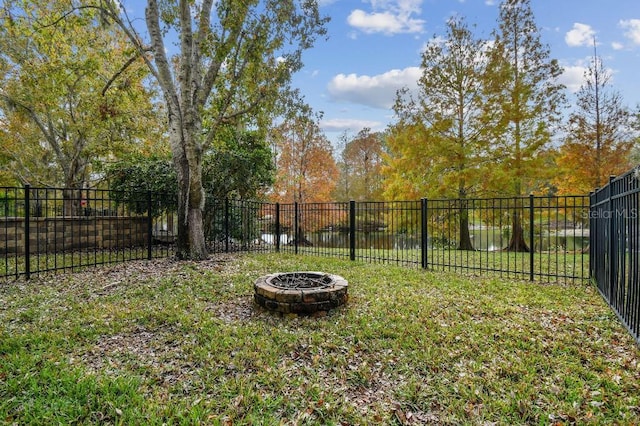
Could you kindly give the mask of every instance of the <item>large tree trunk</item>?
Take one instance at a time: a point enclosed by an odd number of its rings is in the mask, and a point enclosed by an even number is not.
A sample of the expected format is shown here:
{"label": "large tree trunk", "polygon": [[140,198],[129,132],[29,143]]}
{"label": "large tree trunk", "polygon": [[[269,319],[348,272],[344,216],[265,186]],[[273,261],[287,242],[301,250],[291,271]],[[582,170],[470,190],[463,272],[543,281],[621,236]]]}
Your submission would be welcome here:
{"label": "large tree trunk", "polygon": [[63,216],[78,216],[82,215],[82,191],[76,187],[70,186],[72,187],[65,187],[63,190]]}
{"label": "large tree trunk", "polygon": [[522,225],[520,211],[514,210],[512,214],[512,231],[510,241],[506,251],[519,252],[530,252],[526,242]]}
{"label": "large tree trunk", "polygon": [[204,235],[203,212],[205,197],[202,180],[201,156],[189,155],[184,152],[191,147],[183,139],[187,129],[183,131],[177,131],[171,138],[174,162],[178,177],[178,231],[176,253],[177,259],[204,260],[208,255]]}
{"label": "large tree trunk", "polygon": [[469,228],[469,212],[466,206],[466,201],[460,200],[462,204],[459,209],[460,221],[459,237],[458,250],[474,250],[473,244],[471,240]]}
{"label": "large tree trunk", "polygon": [[[465,188],[465,182],[462,177],[459,182],[458,194],[459,210],[458,208],[459,220],[459,240],[457,250],[474,250],[469,229],[469,213],[466,189]],[[462,163],[459,170],[464,170],[464,164]],[[459,137],[462,141],[462,136]],[[462,131],[460,131],[461,135]]]}
{"label": "large tree trunk", "polygon": [[61,161],[67,161],[66,167],[63,167],[64,177],[63,202],[63,216],[83,216],[87,200],[84,200],[85,205],[83,205],[83,190],[87,164],[78,155],[69,162],[65,157]]}

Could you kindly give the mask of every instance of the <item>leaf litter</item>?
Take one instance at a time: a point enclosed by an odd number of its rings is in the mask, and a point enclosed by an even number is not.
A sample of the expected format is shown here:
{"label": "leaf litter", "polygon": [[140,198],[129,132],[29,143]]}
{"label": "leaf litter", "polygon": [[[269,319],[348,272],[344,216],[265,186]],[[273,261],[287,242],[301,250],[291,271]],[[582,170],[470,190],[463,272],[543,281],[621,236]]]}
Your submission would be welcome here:
{"label": "leaf litter", "polygon": [[[640,413],[638,352],[621,327],[610,327],[615,318],[597,305],[577,309],[518,303],[496,312],[461,292],[450,308],[438,307],[442,292],[420,292],[427,315],[418,311],[408,319],[357,290],[352,300],[360,300],[359,306],[349,307],[321,319],[287,318],[272,314],[253,305],[250,279],[267,271],[252,257],[221,255],[202,262],[180,262],[170,259],[132,262],[71,274],[40,277],[0,288],[0,320],[6,332],[34,330],[57,317],[70,318],[94,307],[101,312],[87,318],[101,332],[73,349],[67,358],[70,365],[83,368],[88,374],[103,377],[144,376],[144,390],[150,398],[165,398],[171,394],[191,394],[191,407],[207,407],[222,390],[208,388],[205,376],[220,366],[225,371],[216,381],[220,386],[252,380],[265,383],[253,385],[266,399],[277,398],[278,389],[298,406],[280,411],[285,424],[317,423],[326,418],[366,419],[370,422],[391,422],[404,425],[469,423],[478,424],[503,424],[505,419],[562,424],[591,421],[611,409],[626,411],[625,420]],[[225,333],[218,338],[243,339],[244,328],[258,340],[291,336],[291,341],[274,346],[278,359],[272,361],[260,354],[259,340],[255,348],[239,347],[228,354],[196,355],[197,351],[214,351],[216,337],[203,338],[199,331],[213,324]],[[222,410],[226,424],[241,424],[252,400],[251,392],[236,394]],[[45,308],[30,324],[28,310],[16,295],[28,294],[31,302]],[[531,380],[540,395],[523,399],[514,392],[524,380]],[[512,412],[497,413],[496,401],[516,401]],[[533,355],[545,364],[534,368],[525,361]],[[565,367],[580,375],[573,382],[561,371]],[[395,330],[396,325],[388,319],[397,317],[408,330]],[[422,335],[411,330],[418,324],[426,324]],[[619,394],[615,408],[609,408],[610,400]],[[189,292],[192,286],[203,286],[205,291]],[[413,336],[409,342],[401,340],[403,335]],[[236,343],[247,346],[250,340],[240,340]],[[594,381],[593,388],[583,388]]]}

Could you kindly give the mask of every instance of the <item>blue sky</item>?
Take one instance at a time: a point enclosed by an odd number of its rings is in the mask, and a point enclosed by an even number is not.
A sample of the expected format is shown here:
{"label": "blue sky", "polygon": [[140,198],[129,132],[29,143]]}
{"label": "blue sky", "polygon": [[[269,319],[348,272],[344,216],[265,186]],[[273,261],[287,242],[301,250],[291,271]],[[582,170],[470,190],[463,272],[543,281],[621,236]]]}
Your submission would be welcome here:
{"label": "blue sky", "polygon": [[[444,36],[446,20],[455,15],[464,16],[470,25],[476,24],[475,35],[488,39],[492,30],[497,27],[500,0],[320,0],[322,14],[332,18],[328,26],[328,40],[319,40],[313,49],[307,51],[304,56],[305,68],[294,77],[294,86],[299,88],[312,108],[325,114],[320,126],[331,141],[336,142],[345,131],[351,137],[365,127],[380,131],[393,121],[392,105],[396,90],[404,86],[413,87],[419,75],[420,53],[424,45],[435,36]],[[593,37],[597,40],[598,54],[612,74],[612,87],[620,92],[626,105],[633,108],[640,104],[640,0],[531,0],[532,8],[544,43],[550,47],[551,57],[557,59],[565,69],[561,82],[566,85],[570,101],[574,100],[573,94],[580,86],[584,72],[593,54]]]}

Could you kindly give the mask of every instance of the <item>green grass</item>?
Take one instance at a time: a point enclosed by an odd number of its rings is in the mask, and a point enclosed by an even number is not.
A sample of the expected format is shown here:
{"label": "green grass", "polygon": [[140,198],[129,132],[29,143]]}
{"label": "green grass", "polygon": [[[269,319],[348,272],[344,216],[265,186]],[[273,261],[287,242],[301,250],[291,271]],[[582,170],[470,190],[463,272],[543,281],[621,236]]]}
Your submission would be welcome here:
{"label": "green grass", "polygon": [[[447,249],[428,249],[427,254],[427,268],[438,271],[469,272],[511,278],[529,279],[532,270],[535,281],[544,282],[557,282],[561,283],[587,281],[589,276],[589,253],[556,251],[533,253],[533,269],[531,269],[530,253],[525,253],[501,251],[470,251]],[[356,259],[376,263],[383,263],[421,266],[421,250],[356,249]],[[313,255],[329,256],[345,258],[349,257],[349,249],[339,249],[312,247],[299,247],[299,253]]]}
{"label": "green grass", "polygon": [[[28,282],[16,281],[0,283],[0,423],[10,424],[323,424],[638,424],[640,416],[640,350],[592,286],[537,284],[486,277],[466,277],[393,266],[284,254],[215,257],[202,263],[178,262],[167,259],[120,264],[77,273],[37,277]],[[254,306],[252,282],[265,273],[296,270],[319,270],[339,274],[349,281],[350,302],[320,318],[279,316]]]}
{"label": "green grass", "polygon": [[[104,265],[147,258],[148,252],[146,247],[133,247],[128,249],[112,250],[100,249],[80,251],[81,250],[32,254],[30,258],[30,272],[34,274],[43,272],[64,271],[76,271],[97,265]],[[26,261],[24,255],[6,254],[0,261],[0,280],[4,277],[15,277],[26,273]],[[170,253],[169,248],[162,246],[153,246],[152,257],[167,257]]]}

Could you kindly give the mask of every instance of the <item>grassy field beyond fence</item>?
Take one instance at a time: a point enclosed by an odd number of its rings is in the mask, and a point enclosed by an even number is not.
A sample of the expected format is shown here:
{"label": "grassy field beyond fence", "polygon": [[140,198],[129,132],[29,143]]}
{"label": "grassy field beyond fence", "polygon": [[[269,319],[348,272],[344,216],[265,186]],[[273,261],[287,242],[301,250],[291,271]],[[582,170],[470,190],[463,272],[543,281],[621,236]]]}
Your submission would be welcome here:
{"label": "grassy field beyond fence", "polygon": [[[198,263],[160,259],[105,266],[74,274],[40,275],[27,282],[19,280],[0,284],[0,421],[9,424],[301,424],[507,424],[638,424],[640,416],[640,350],[592,285],[580,283],[570,285],[532,283],[497,277],[466,277],[414,268],[281,254],[223,255]],[[349,281],[350,302],[321,318],[285,317],[261,310],[253,304],[253,281],[266,273],[313,269],[341,275]]]}

